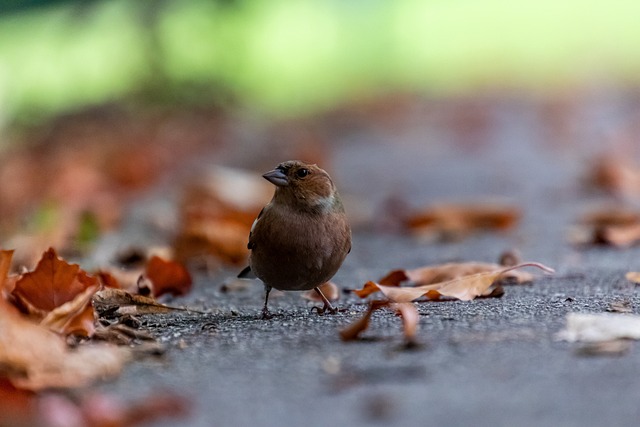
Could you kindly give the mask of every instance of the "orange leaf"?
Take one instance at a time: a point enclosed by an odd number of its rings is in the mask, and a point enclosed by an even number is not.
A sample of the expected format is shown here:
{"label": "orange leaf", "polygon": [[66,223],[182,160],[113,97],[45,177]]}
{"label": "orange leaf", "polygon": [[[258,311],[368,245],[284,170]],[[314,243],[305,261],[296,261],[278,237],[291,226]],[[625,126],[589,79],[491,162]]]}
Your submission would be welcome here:
{"label": "orange leaf", "polygon": [[410,303],[401,303],[397,304],[393,304],[392,306],[402,318],[404,334],[407,341],[412,343],[416,341],[415,340],[418,328],[419,320],[419,314],[417,310],[415,305]]}
{"label": "orange leaf", "polygon": [[640,272],[627,272],[625,276],[627,280],[628,280],[634,283],[639,284],[640,282]]}
{"label": "orange leaf", "polygon": [[376,292],[380,289],[378,287],[379,285],[373,281],[369,281],[364,285],[363,289],[352,291],[361,298],[365,298],[371,294]]}
{"label": "orange leaf", "polygon": [[146,266],[145,276],[150,279],[153,285],[153,295],[157,297],[166,293],[170,293],[173,295],[184,295],[190,291],[192,283],[192,279],[187,269],[180,263],[173,261],[167,261],[157,256],[153,256],[149,261]]}
{"label": "orange leaf", "polygon": [[378,281],[380,284],[388,286],[399,286],[402,281],[409,280],[409,278],[407,275],[406,270],[394,270]]}
{"label": "orange leaf", "polygon": [[371,302],[368,309],[362,317],[350,325],[340,331],[340,336],[343,341],[349,341],[357,339],[360,334],[368,328],[373,312],[379,309],[387,307],[391,308],[397,312],[402,318],[403,324],[404,335],[408,343],[414,343],[418,327],[419,315],[414,304],[406,303],[395,304],[388,301],[375,300]]}
{"label": "orange leaf", "polygon": [[107,271],[99,270],[96,274],[100,282],[103,287],[108,288],[120,289],[121,286],[118,280],[114,275]]}
{"label": "orange leaf", "polygon": [[369,307],[363,316],[350,325],[340,331],[340,338],[344,341],[349,341],[357,339],[361,332],[362,332],[368,328],[371,316],[372,316],[373,312],[381,308],[389,305],[388,301],[379,300],[375,300],[370,302]]}
{"label": "orange leaf", "polygon": [[11,293],[11,289],[6,289],[6,280],[11,266],[11,262],[14,250],[0,250],[0,291],[6,290]]}
{"label": "orange leaf", "polygon": [[54,249],[50,248],[43,255],[35,270],[25,274],[18,280],[12,293],[17,299],[27,307],[46,312],[52,310],[73,299],[88,288],[97,284],[97,280],[85,272],[76,264],[70,264],[58,257]]}

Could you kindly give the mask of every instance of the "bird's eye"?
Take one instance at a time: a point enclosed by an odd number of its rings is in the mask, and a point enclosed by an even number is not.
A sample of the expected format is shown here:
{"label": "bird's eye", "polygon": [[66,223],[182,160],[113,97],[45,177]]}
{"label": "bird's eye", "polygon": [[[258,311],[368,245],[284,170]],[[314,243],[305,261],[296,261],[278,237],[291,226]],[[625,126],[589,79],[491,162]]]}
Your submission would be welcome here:
{"label": "bird's eye", "polygon": [[303,178],[307,176],[309,174],[309,170],[304,168],[301,169],[300,169],[296,172],[296,176],[299,178]]}

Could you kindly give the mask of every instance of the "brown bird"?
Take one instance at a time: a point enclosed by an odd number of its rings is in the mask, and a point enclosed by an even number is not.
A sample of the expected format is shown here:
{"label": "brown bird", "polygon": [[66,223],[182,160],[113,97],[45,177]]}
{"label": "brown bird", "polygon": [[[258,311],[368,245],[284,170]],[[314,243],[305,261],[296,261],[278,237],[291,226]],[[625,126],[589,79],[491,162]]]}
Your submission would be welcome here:
{"label": "brown bird", "polygon": [[315,165],[294,160],[281,163],[272,171],[266,173],[262,176],[276,186],[274,197],[260,212],[251,229],[248,246],[250,250],[249,265],[237,277],[251,278],[253,274],[264,282],[266,294],[262,318],[269,318],[268,299],[271,289],[288,290],[315,290],[325,302],[319,313],[336,311],[318,287],[329,280],[339,269],[351,248],[351,232],[341,200],[334,184],[327,172]]}

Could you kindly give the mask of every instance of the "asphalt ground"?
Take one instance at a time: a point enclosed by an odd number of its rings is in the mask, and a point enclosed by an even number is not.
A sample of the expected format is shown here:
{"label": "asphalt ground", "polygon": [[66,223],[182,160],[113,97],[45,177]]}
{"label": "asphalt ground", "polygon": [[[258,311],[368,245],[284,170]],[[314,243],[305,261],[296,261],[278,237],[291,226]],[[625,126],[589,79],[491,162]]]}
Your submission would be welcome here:
{"label": "asphalt ground", "polygon": [[[636,287],[624,279],[625,272],[640,269],[640,248],[616,249],[601,246],[577,247],[568,239],[578,218],[592,207],[615,200],[584,188],[592,156],[610,149],[638,112],[637,104],[611,95],[589,97],[554,109],[534,101],[481,99],[463,109],[464,122],[452,124],[444,118],[452,106],[414,103],[385,123],[364,121],[332,131],[327,151],[333,176],[355,221],[353,249],[334,281],[344,288],[355,288],[392,270],[453,261],[496,261],[504,250],[518,250],[523,260],[541,262],[557,270],[554,276],[537,275],[532,285],[507,286],[503,298],[417,303],[420,316],[419,347],[408,349],[403,345],[401,322],[390,310],[374,312],[370,327],[357,342],[342,342],[337,331],[360,316],[367,304],[346,293],[337,304],[344,310],[336,315],[317,316],[299,293],[275,294],[269,304],[276,316],[269,321],[259,318],[264,295],[260,282],[251,283],[244,289],[224,293],[220,288],[238,272],[231,268],[197,276],[193,292],[169,302],[208,312],[142,316],[141,320],[168,348],[163,356],[142,358],[129,365],[121,377],[99,387],[129,398],[142,397],[153,391],[171,389],[194,403],[188,419],[159,421],[156,426],[312,426],[316,425],[473,426],[629,426],[638,424],[640,383],[635,376],[640,368],[640,353],[634,343],[624,355],[584,357],[580,344],[559,341],[555,336],[564,326],[567,312],[605,312],[613,303],[624,302],[637,314],[640,301]],[[479,233],[450,243],[426,240],[362,224],[362,217],[373,223],[391,195],[413,209],[438,201],[499,201],[516,205],[524,214],[519,224],[509,233]],[[138,202],[123,233],[106,238],[98,252],[153,239],[144,223],[148,210],[171,209],[167,191],[161,189]],[[252,166],[250,144],[260,143],[262,124],[238,119],[235,144],[210,163]]]}

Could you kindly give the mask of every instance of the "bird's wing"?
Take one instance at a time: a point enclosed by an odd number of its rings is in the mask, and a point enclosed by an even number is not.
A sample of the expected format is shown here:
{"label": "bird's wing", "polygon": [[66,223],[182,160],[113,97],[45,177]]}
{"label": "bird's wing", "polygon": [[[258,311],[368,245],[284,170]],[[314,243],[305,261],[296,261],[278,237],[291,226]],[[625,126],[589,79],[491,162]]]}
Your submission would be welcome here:
{"label": "bird's wing", "polygon": [[255,243],[252,238],[253,232],[257,223],[262,216],[264,212],[265,208],[263,208],[260,212],[257,217],[254,221],[250,230],[248,243],[247,248],[251,250],[255,247]]}
{"label": "bird's wing", "polygon": [[257,278],[251,269],[251,267],[250,266],[246,266],[238,275],[237,278],[253,279]]}

